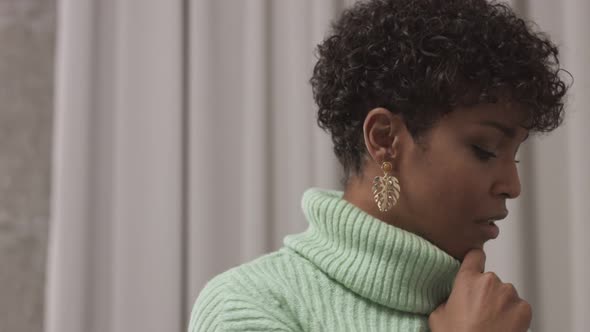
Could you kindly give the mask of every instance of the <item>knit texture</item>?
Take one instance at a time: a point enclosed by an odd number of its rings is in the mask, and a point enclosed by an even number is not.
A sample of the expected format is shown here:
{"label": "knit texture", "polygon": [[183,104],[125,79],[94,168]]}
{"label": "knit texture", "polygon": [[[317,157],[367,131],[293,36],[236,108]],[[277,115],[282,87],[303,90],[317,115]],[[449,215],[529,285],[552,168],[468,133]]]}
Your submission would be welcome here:
{"label": "knit texture", "polygon": [[343,193],[311,188],[303,194],[302,207],[309,224],[305,232],[286,236],[281,249],[229,270],[211,279],[201,292],[194,305],[189,324],[189,332],[246,331],[428,331],[428,315],[449,296],[460,263],[440,249],[421,237],[378,220],[343,199]]}

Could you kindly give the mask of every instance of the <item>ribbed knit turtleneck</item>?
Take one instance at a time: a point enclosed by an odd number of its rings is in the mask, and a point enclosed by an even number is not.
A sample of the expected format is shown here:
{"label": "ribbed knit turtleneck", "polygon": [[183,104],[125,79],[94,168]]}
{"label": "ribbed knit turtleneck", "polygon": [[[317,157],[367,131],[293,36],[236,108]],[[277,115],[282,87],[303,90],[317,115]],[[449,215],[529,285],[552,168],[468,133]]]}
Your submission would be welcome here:
{"label": "ribbed knit turtleneck", "polygon": [[453,281],[459,268],[459,262],[423,238],[376,219],[342,198],[342,192],[311,189],[305,192],[302,200],[303,210],[309,224],[307,231],[285,237],[284,246],[278,250],[226,271],[211,279],[202,290],[194,305],[189,324],[189,332],[266,331],[379,332],[383,331],[414,332],[429,331],[428,316],[450,293]]}
{"label": "ribbed knit turtleneck", "polygon": [[286,246],[296,251],[306,258],[333,279],[364,298],[397,310],[414,313],[427,314],[431,312],[449,296],[460,263],[449,255],[423,238],[375,218],[342,198],[342,192],[309,189],[303,196],[302,206],[310,226],[305,233],[287,236],[284,241]]}

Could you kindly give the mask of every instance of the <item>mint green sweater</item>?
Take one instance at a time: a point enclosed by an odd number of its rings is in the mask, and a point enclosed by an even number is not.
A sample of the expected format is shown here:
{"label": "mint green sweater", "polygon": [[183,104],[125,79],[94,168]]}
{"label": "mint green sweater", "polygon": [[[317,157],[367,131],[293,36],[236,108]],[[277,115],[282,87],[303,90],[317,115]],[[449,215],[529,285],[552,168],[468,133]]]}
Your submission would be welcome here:
{"label": "mint green sweater", "polygon": [[196,300],[189,324],[189,332],[242,331],[409,331],[428,331],[428,316],[451,292],[453,282],[460,266],[459,262],[423,238],[380,221],[344,200],[341,192],[310,189],[303,195],[302,206],[310,227],[305,232],[286,236],[282,248],[224,272],[208,282]]}

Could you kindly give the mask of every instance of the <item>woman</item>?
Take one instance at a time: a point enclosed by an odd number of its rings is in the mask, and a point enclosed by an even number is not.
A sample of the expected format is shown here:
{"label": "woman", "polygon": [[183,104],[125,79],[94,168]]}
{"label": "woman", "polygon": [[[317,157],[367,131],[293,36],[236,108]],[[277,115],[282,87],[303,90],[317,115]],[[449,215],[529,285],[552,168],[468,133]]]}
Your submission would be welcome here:
{"label": "woman", "polygon": [[359,3],[344,12],[318,50],[319,57],[311,81],[315,100],[319,107],[318,124],[332,135],[335,152],[345,171],[345,192],[311,189],[304,194],[302,204],[309,226],[306,232],[287,236],[281,249],[223,273],[210,281],[198,296],[191,318],[189,331],[527,331],[532,314],[530,305],[520,298],[512,285],[503,283],[491,272],[484,273],[484,243],[498,236],[497,221],[507,217],[506,200],[518,197],[521,189],[514,155],[529,133],[552,131],[562,123],[566,85],[559,77],[558,49],[542,34],[536,32],[505,5],[478,0],[375,0]]}

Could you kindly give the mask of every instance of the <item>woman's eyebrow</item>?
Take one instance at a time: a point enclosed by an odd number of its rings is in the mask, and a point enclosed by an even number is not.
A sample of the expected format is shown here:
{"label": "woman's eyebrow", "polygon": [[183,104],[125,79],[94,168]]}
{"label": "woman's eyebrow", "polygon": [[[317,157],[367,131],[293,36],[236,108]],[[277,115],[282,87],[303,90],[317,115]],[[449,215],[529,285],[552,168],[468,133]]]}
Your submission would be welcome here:
{"label": "woman's eyebrow", "polygon": [[[498,130],[504,134],[506,136],[512,139],[516,138],[516,130],[513,128],[511,128],[500,123],[492,120],[485,120],[479,123],[482,125],[484,125],[492,127]],[[523,141],[527,139],[529,137],[529,133],[528,132],[523,140]]]}

